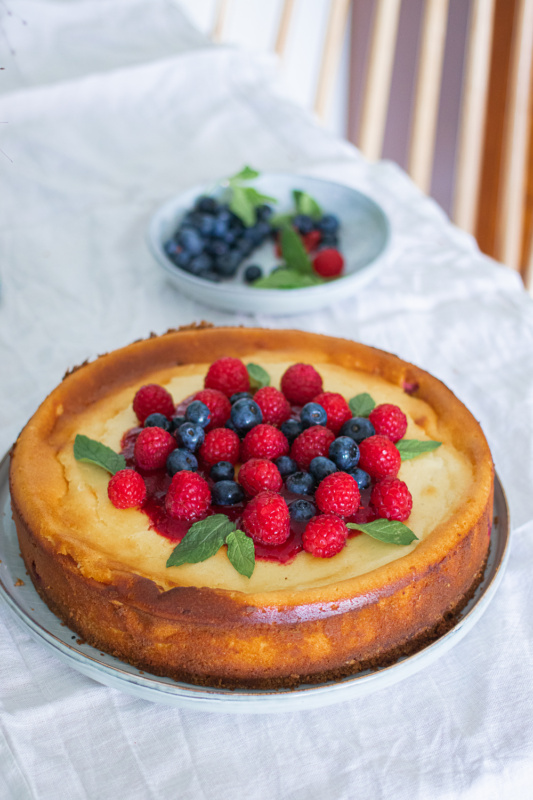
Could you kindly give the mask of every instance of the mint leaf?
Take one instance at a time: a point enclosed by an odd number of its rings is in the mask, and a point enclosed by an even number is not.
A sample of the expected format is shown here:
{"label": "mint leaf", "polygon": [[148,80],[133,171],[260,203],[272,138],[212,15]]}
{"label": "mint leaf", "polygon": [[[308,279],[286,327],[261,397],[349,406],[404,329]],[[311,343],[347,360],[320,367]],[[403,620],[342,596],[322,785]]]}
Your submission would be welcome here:
{"label": "mint leaf", "polygon": [[277,214],[270,216],[269,223],[272,228],[279,228],[286,225],[290,225],[293,215],[292,213],[288,213],[284,214]]}
{"label": "mint leaf", "polygon": [[238,186],[232,186],[232,193],[229,205],[230,210],[242,221],[245,226],[250,227],[255,224],[256,219],[255,208],[254,204],[250,200],[244,187]]}
{"label": "mint leaf", "polygon": [[297,213],[309,216],[314,219],[319,219],[322,215],[322,209],[314,198],[304,191],[298,190],[293,190],[293,196]]}
{"label": "mint leaf", "polygon": [[278,203],[277,199],[271,196],[263,194],[253,187],[242,187],[248,199],[254,206],[258,206],[263,204],[274,203]]}
{"label": "mint leaf", "polygon": [[259,177],[260,173],[256,170],[248,166],[244,166],[243,169],[228,179],[230,183],[236,182],[244,180],[250,180]]}
{"label": "mint leaf", "polygon": [[226,541],[228,548],[228,558],[236,570],[241,574],[250,578],[254,570],[255,564],[255,549],[253,540],[242,531],[237,529],[228,534]]}
{"label": "mint leaf", "polygon": [[215,554],[224,543],[228,534],[235,530],[235,523],[230,521],[225,514],[216,514],[193,524],[179,544],[174,549],[167,561],[166,567],[179,566],[185,563],[197,563],[206,560]]}
{"label": "mint leaf", "polygon": [[126,463],[124,457],[105,445],[84,435],[78,434],[75,439],[73,448],[75,460],[92,463],[105,469],[113,475],[120,470],[126,468]]}
{"label": "mint leaf", "polygon": [[349,407],[354,417],[367,417],[374,408],[375,407],[375,403],[372,397],[367,393],[362,393],[355,396],[348,401]]}
{"label": "mint leaf", "polygon": [[256,364],[250,363],[247,366],[247,370],[249,375],[251,388],[258,389],[270,385],[270,375],[260,366]]}
{"label": "mint leaf", "polygon": [[418,539],[411,529],[399,521],[394,521],[378,519],[372,522],[363,524],[348,522],[346,527],[356,530],[360,530],[374,538],[386,543],[401,545],[407,545]]}
{"label": "mint leaf", "polygon": [[402,439],[395,444],[400,453],[402,461],[410,460],[424,453],[430,452],[438,448],[443,443],[431,440],[412,440]]}
{"label": "mint leaf", "polygon": [[307,275],[294,269],[286,268],[275,270],[267,276],[257,280],[251,285],[255,288],[264,289],[289,289],[300,288],[319,285],[325,283],[318,275],[312,274]]}
{"label": "mint leaf", "polygon": [[311,262],[300,237],[290,226],[286,225],[281,230],[280,244],[282,253],[284,260],[289,267],[305,274],[315,274]]}

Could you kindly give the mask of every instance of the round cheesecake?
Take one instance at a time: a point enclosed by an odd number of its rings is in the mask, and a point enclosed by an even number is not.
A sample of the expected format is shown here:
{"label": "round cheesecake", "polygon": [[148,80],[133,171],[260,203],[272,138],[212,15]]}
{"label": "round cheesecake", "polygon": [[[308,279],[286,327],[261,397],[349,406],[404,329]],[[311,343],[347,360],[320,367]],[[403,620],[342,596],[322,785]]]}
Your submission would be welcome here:
{"label": "round cheesecake", "polygon": [[[174,331],[119,349],[71,372],[44,402],[18,437],[13,451],[10,474],[12,507],[23,557],[37,591],[53,611],[88,642],[144,670],[192,683],[215,686],[272,688],[333,679],[387,663],[422,646],[441,633],[467,601],[481,579],[490,541],[494,471],[489,448],[479,425],[461,402],[438,379],[390,354],[349,341],[301,332],[204,326]],[[74,459],[73,440],[80,433],[120,452],[126,432],[139,424],[131,405],[139,387],[153,382],[166,387],[177,404],[202,389],[211,362],[228,355],[263,366],[277,388],[284,371],[295,362],[313,364],[322,377],[324,389],[350,398],[365,391],[378,403],[392,403],[400,407],[409,420],[405,439],[440,441],[439,448],[402,463],[398,477],[408,485],[414,504],[407,523],[418,539],[410,545],[389,544],[366,535],[353,536],[337,556],[322,559],[302,551],[287,562],[258,559],[250,579],[234,570],[224,547],[205,562],[169,567],[165,564],[177,543],[162,535],[142,508],[117,509],[106,494],[109,475],[100,467]]]}

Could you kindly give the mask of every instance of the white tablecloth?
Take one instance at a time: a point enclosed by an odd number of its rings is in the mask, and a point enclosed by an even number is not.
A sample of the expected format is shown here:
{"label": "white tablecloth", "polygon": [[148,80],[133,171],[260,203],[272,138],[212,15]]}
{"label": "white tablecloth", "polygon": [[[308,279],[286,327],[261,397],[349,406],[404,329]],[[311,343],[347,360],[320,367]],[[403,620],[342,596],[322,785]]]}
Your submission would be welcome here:
{"label": "white tablecloth", "polygon": [[[31,638],[3,604],[0,608],[0,798],[170,798],[396,798],[521,799],[533,796],[533,581],[533,307],[514,274],[481,255],[470,238],[453,227],[434,203],[421,195],[394,164],[368,165],[355,150],[318,127],[307,115],[275,95],[273,62],[229,49],[211,47],[166,0],[81,0],[71,3],[19,0],[1,22],[9,50],[0,79],[0,256],[0,445],[7,450],[25,421],[69,366],[148,334],[194,321],[298,328],[347,337],[390,350],[438,375],[468,405],[483,426],[510,503],[513,525],[511,558],[504,580],[488,611],[467,637],[438,662],[401,683],[360,700],[288,715],[242,716],[185,711],[152,704],[93,682],[57,660]],[[225,314],[188,300],[171,287],[147,251],[145,233],[149,217],[160,202],[193,184],[231,174],[247,163],[261,170],[288,170],[336,179],[364,191],[381,203],[392,221],[392,254],[379,276],[356,296],[318,313],[282,318]]]}

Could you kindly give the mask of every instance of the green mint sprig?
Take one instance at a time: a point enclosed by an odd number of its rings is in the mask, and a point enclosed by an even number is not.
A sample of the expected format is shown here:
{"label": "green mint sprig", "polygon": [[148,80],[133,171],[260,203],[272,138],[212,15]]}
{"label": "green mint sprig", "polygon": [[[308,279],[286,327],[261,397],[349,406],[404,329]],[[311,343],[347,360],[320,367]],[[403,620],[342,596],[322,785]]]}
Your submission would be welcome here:
{"label": "green mint sprig", "polygon": [[73,448],[75,460],[92,463],[103,468],[113,475],[126,467],[125,457],[117,453],[107,446],[82,434],[78,434],[75,439]]}
{"label": "green mint sprig", "polygon": [[179,544],[173,550],[166,563],[166,567],[180,566],[186,563],[198,563],[206,560],[216,554],[223,544],[228,544],[228,557],[236,571],[250,579],[255,566],[255,549],[252,539],[242,531],[224,514],[216,514],[193,524]]}
{"label": "green mint sprig", "polygon": [[266,203],[277,203],[277,199],[267,195],[263,194],[253,187],[242,184],[258,177],[260,173],[250,167],[246,166],[243,169],[228,179],[230,195],[229,208],[243,223],[247,227],[253,226],[256,222],[256,208]]}
{"label": "green mint sprig", "polygon": [[294,209],[287,213],[275,215],[271,217],[270,222],[273,227],[281,227],[291,223],[294,216],[301,214],[308,216],[315,220],[320,218],[323,213],[322,209],[316,200],[306,192],[299,190],[293,190],[292,194],[294,203]]}
{"label": "green mint sprig", "polygon": [[349,407],[354,417],[367,417],[375,407],[375,402],[369,393],[362,393],[355,396],[348,401]]}
{"label": "green mint sprig", "polygon": [[434,450],[441,446],[441,442],[430,440],[412,440],[402,439],[395,444],[400,453],[402,461],[410,460],[420,455]]}
{"label": "green mint sprig", "polygon": [[355,530],[359,530],[382,542],[399,545],[407,545],[418,539],[411,529],[401,522],[381,519],[378,519],[368,523],[356,523],[350,522],[346,523],[348,528]]}
{"label": "green mint sprig", "polygon": [[247,364],[247,369],[250,380],[250,385],[252,389],[259,389],[270,385],[271,379],[267,371],[259,365],[252,363]]}
{"label": "green mint sprig", "polygon": [[267,276],[259,279],[253,283],[254,288],[266,288],[289,289],[320,285],[324,283],[323,279],[317,275],[300,237],[289,224],[281,225],[280,242],[282,255],[286,266],[274,271]]}

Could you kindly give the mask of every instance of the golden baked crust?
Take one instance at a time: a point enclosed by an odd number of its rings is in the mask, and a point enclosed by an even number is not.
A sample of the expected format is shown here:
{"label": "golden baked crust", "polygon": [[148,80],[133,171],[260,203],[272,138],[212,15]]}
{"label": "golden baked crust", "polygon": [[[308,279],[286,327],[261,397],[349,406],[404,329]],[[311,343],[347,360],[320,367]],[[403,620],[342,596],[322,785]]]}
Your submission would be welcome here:
{"label": "golden baked crust", "polygon": [[[203,326],[154,337],[106,355],[70,373],[41,406],[20,435],[13,452],[10,474],[13,514],[25,563],[40,595],[56,613],[89,642],[143,669],[183,680],[209,685],[274,687],[321,680],[358,671],[363,665],[381,663],[426,635],[464,601],[480,574],[487,555],[492,514],[493,468],[489,449],[480,427],[467,410],[443,384],[425,372],[389,354],[353,342],[296,331],[272,331],[244,328],[208,328]],[[265,580],[258,577],[257,591],[237,583],[198,582],[198,574],[179,568],[153,572],[139,561],[139,569],[109,545],[104,548],[86,536],[69,504],[72,484],[62,452],[73,442],[77,421],[113,397],[133,396],[136,387],[158,376],[168,377],[182,365],[208,364],[225,354],[256,361],[272,359],[272,353],[282,354],[287,362],[304,361],[326,369],[363,373],[407,392],[405,401],[428,410],[416,419],[420,430],[452,447],[468,466],[468,483],[461,501],[416,545],[401,550],[406,553],[376,568],[344,579],[293,580],[285,590],[279,577],[270,591],[267,585],[273,570],[264,567]],[[223,552],[214,564],[224,576]],[[144,517],[140,511],[132,510],[120,513]],[[171,542],[156,545],[172,550]]]}

